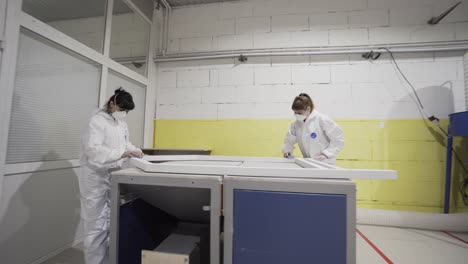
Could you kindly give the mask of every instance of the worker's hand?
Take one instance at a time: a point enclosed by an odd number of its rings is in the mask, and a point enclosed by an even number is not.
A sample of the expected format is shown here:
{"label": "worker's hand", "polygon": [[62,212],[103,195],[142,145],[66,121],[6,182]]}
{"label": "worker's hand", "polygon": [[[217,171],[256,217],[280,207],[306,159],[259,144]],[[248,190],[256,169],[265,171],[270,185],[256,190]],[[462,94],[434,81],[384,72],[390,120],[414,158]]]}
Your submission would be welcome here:
{"label": "worker's hand", "polygon": [[142,158],[144,156],[143,152],[139,149],[137,149],[130,152],[131,157]]}
{"label": "worker's hand", "polygon": [[288,158],[290,154],[291,153],[283,153],[283,157],[286,158]]}
{"label": "worker's hand", "polygon": [[131,152],[132,151],[126,151],[122,154],[121,158],[128,158],[132,157]]}
{"label": "worker's hand", "polygon": [[137,149],[138,150],[128,151],[124,152],[121,157],[122,158],[128,158],[135,157],[139,158],[143,157],[143,154],[141,150]]}
{"label": "worker's hand", "polygon": [[322,161],[328,159],[325,155],[316,155],[315,157],[314,155],[314,159],[320,161]]}

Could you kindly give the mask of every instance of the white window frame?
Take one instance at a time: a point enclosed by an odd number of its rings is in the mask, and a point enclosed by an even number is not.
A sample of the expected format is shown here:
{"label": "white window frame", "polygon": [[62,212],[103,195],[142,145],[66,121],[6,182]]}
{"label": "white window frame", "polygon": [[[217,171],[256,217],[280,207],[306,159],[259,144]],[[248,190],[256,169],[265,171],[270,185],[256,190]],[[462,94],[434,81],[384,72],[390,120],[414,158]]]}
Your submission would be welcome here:
{"label": "white window frame", "polygon": [[[51,161],[22,163],[16,164],[5,164],[8,141],[9,127],[14,88],[20,30],[24,28],[75,53],[94,61],[102,67],[99,95],[99,105],[103,104],[108,99],[106,95],[107,87],[108,71],[112,70],[145,86],[146,91],[144,137],[144,147],[150,147],[153,143],[154,109],[155,103],[155,66],[153,59],[155,47],[156,9],[153,13],[153,18],[150,24],[150,34],[148,42],[147,71],[146,77],[141,75],[113,60],[109,56],[110,50],[112,21],[114,0],[107,0],[105,12],[105,24],[103,53],[100,53],[28,14],[22,11],[22,0],[0,0],[7,2],[4,44],[4,48],[0,63],[0,87],[2,87],[2,95],[0,99],[0,196],[5,176],[35,171],[39,167],[50,169],[68,168],[79,166],[78,159],[67,160],[70,163]],[[135,11],[136,5],[130,8],[140,16],[140,11]]]}
{"label": "white window frame", "polygon": [[12,103],[16,69],[19,34],[20,27],[18,17],[20,15],[22,0],[7,0],[7,6],[5,19],[4,41],[0,69],[0,87],[2,87],[2,95],[0,98],[0,174],[0,200],[2,196],[3,186],[3,181],[6,168],[5,167],[6,155],[8,140],[9,127]]}

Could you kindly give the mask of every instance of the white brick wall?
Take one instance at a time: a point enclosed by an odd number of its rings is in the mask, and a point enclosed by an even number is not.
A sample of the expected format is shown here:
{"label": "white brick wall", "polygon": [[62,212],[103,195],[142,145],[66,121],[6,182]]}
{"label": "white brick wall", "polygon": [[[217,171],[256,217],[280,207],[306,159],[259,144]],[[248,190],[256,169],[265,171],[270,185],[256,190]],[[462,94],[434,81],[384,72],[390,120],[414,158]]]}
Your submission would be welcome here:
{"label": "white brick wall", "polygon": [[[244,1],[175,8],[170,21],[168,53],[262,48],[301,47],[308,46],[321,47],[330,45],[335,46],[438,41],[457,40],[468,40],[468,2],[465,1],[436,26],[427,25],[427,20],[443,12],[456,1],[449,0],[280,0],[246,0]],[[141,20],[137,20],[134,16],[118,15],[113,17],[115,29],[112,35],[113,48],[112,56],[121,57],[141,55],[145,48]],[[101,45],[104,22],[102,17],[50,23],[55,27],[96,49]]]}
{"label": "white brick wall", "polygon": [[[386,54],[374,62],[366,61],[356,55],[324,55],[269,57],[249,57],[247,63],[240,64],[236,59],[221,59],[163,63],[159,65],[157,117],[165,119],[200,118],[291,118],[290,103],[299,92],[307,92],[313,97],[318,109],[334,118],[420,118],[410,88],[405,84]],[[430,26],[425,23],[432,16],[440,14],[455,1],[414,0],[253,0],[249,1],[215,4],[175,9],[171,21],[169,52],[181,52],[243,49],[376,44],[458,40],[468,40],[468,14],[466,1],[436,26]],[[443,118],[451,111],[463,111],[463,71],[460,53],[414,53],[395,55],[406,75],[417,88],[429,114],[434,114]],[[114,22],[121,25],[119,33],[114,33],[111,52],[115,57],[132,56],[143,52],[142,35],[132,17],[116,16]],[[97,18],[85,21],[77,27],[76,23],[56,22],[54,26],[92,46],[101,43],[100,32],[95,32],[104,25]]]}
{"label": "white brick wall", "polygon": [[216,72],[212,72],[214,78],[216,78],[216,73],[218,78],[218,82],[217,80],[219,86],[243,85],[253,85],[254,75],[254,69],[252,68],[233,67],[233,68],[220,69]]}
{"label": "white brick wall", "polygon": [[309,18],[310,28],[313,29],[326,29],[343,28],[347,28],[348,26],[348,13],[346,12],[332,12],[328,13],[318,13],[310,15]]}
{"label": "white brick wall", "polygon": [[369,34],[368,29],[363,29],[359,28],[357,29],[342,29],[330,30],[330,45],[337,46],[362,45],[364,45],[369,43]]}
{"label": "white brick wall", "polygon": [[[368,0],[368,7],[371,8],[389,8],[410,7],[414,7],[431,6],[438,1],[430,0],[378,0]],[[446,2],[450,2],[448,1],[443,1]]]}
{"label": "white brick wall", "polygon": [[218,14],[220,19],[230,19],[244,17],[252,17],[253,15],[253,4],[249,2],[240,2],[236,3],[225,3],[221,4],[221,6],[218,12],[220,12]]}
{"label": "white brick wall", "polygon": [[455,40],[455,24],[439,24],[429,27],[418,27],[413,30],[410,35],[410,40],[413,42],[419,42],[444,41],[448,41]]}
{"label": "white brick wall", "polygon": [[[249,0],[240,2],[212,4],[192,7],[175,8],[171,18],[170,39],[185,40],[186,45],[182,51],[200,51],[260,48],[301,47],[305,44],[310,47],[359,45],[376,44],[460,40],[468,40],[467,26],[468,18],[468,4],[464,3],[448,16],[437,26],[428,25],[427,21],[433,16],[438,15],[453,4],[453,0],[314,0]],[[191,43],[188,38],[212,37],[214,42],[195,40],[195,48],[191,48]]]}
{"label": "white brick wall", "polygon": [[175,105],[198,104],[202,103],[201,88],[182,88],[180,89],[162,89],[159,93],[159,101],[165,103],[163,104]]}
{"label": "white brick wall", "polygon": [[393,26],[421,25],[425,25],[432,16],[432,6],[423,6],[421,7],[414,7],[410,8],[406,7],[404,8],[394,8],[390,9],[390,25]]}
{"label": "white brick wall", "polygon": [[307,47],[312,45],[310,44],[321,46],[327,46],[329,43],[329,31],[324,30],[320,31],[321,30],[314,30],[316,31],[311,31],[291,32],[290,35],[290,46],[295,47]]}
{"label": "white brick wall", "polygon": [[242,103],[272,103],[270,104],[279,103],[290,103],[291,99],[298,94],[297,89],[290,85],[261,85],[259,86],[245,86],[237,88],[237,102]]}
{"label": "white brick wall", "polygon": [[389,25],[389,14],[388,10],[384,9],[380,9],[378,10],[366,10],[360,11],[350,12],[349,17],[349,25],[353,27],[364,27],[369,26],[378,27],[385,26]]}
{"label": "white brick wall", "polygon": [[160,104],[157,109],[156,118],[163,119],[214,119],[218,118],[218,104],[203,104],[181,105],[176,105]]}
{"label": "white brick wall", "polygon": [[212,37],[199,37],[197,38],[188,38],[180,39],[180,46],[179,51],[182,52],[189,52],[202,51],[206,50],[207,46],[210,49],[212,49],[212,45],[213,41]]}
{"label": "white brick wall", "polygon": [[[290,104],[295,96],[302,92],[310,93],[318,109],[334,118],[373,119],[400,118],[421,118],[412,97],[412,90],[403,80],[388,57],[384,55],[378,61],[370,62],[353,55],[323,55],[321,56],[290,56],[266,58],[250,58],[247,63],[235,66],[235,60],[218,60],[204,63],[182,62],[164,63],[160,69],[160,91],[157,116],[162,119],[197,118],[291,118]],[[465,110],[463,101],[457,98],[464,93],[463,80],[459,78],[461,65],[461,53],[426,53],[395,54],[401,68],[410,81],[415,85],[428,113],[445,119],[450,112]]]}
{"label": "white brick wall", "polygon": [[159,87],[163,88],[171,88],[176,87],[177,83],[176,71],[160,71],[158,76],[159,78]]}
{"label": "white brick wall", "polygon": [[292,116],[289,103],[280,103],[276,104],[222,104],[218,105],[218,119],[232,119],[239,118],[239,116],[247,116],[250,118],[291,118]]}
{"label": "white brick wall", "polygon": [[[199,118],[292,118],[291,105],[292,99],[302,91],[311,94],[318,109],[334,118],[349,118],[353,119],[420,118],[410,87],[405,83],[387,54],[383,54],[379,60],[371,62],[361,58],[358,54],[269,57],[249,57],[247,63],[240,63],[235,59],[206,60],[164,63],[159,66],[159,92],[157,117],[162,119]],[[448,8],[453,0],[248,0],[246,1],[205,5],[196,7],[176,8],[171,19],[171,49],[177,52],[248,49],[255,48],[316,47],[458,40],[468,40],[468,14],[465,3],[436,26],[427,25],[427,20]],[[445,119],[450,112],[462,110],[463,104],[458,98],[463,92],[463,80],[460,53],[427,53],[394,54],[402,70],[417,89],[428,113]]]}
{"label": "white brick wall", "polygon": [[226,86],[224,87],[209,87],[203,88],[202,93],[202,102],[205,104],[218,104],[237,103],[239,102],[237,96],[237,88],[235,87],[230,86]]}
{"label": "white brick wall", "polygon": [[292,84],[309,84],[326,83],[330,83],[330,66],[322,65],[319,66],[313,65],[309,66],[296,66],[292,67]]}
{"label": "white brick wall", "polygon": [[180,39],[171,39],[167,41],[169,42],[168,43],[167,50],[169,53],[178,53],[180,50]]}
{"label": "white brick wall", "polygon": [[273,67],[259,68],[255,68],[255,84],[257,85],[272,84],[290,84],[291,82],[291,69],[288,65],[288,67]]}
{"label": "white brick wall", "polygon": [[378,28],[369,28],[369,42],[373,44],[383,44],[404,43],[410,41],[410,35],[414,27],[380,27]]}
{"label": "white brick wall", "polygon": [[464,40],[468,39],[468,22],[464,22],[466,23],[457,23],[456,26],[455,30],[456,34],[456,39],[459,40]]}
{"label": "white brick wall", "polygon": [[277,16],[273,16],[271,21],[272,25],[272,31],[275,32],[302,31],[304,31],[309,29],[309,27],[308,16],[304,15],[281,15]]}
{"label": "white brick wall", "polygon": [[457,66],[456,61],[444,61],[436,63],[432,62],[413,63],[409,63],[401,64],[401,67],[410,80],[415,81],[428,81],[441,82],[449,80],[457,80]]}
{"label": "white brick wall", "polygon": [[360,64],[340,65],[331,65],[331,77],[333,82],[340,83],[351,83],[370,82],[370,63],[358,63]]}
{"label": "white brick wall", "polygon": [[249,34],[244,34],[246,35],[234,35],[220,36],[216,37],[214,41],[215,49],[224,50],[248,49],[254,48],[253,47],[253,35]]}
{"label": "white brick wall", "polygon": [[373,104],[384,104],[388,102],[392,99],[392,94],[383,83],[362,83],[356,82],[351,85],[352,95],[352,101],[354,105],[369,105],[369,101]]}
{"label": "white brick wall", "polygon": [[236,20],[236,34],[257,33],[263,33],[270,32],[271,30],[271,18],[269,17],[251,17],[247,18],[240,18]]}
{"label": "white brick wall", "polygon": [[[468,3],[467,1],[463,1],[461,5],[460,5],[439,23],[467,22],[468,20]],[[444,12],[452,5],[457,1],[437,1],[434,7],[433,14],[436,16],[443,13]]]}
{"label": "white brick wall", "polygon": [[326,2],[328,6],[328,11],[347,11],[362,10],[366,8],[367,6],[367,1],[369,0],[330,0],[326,1],[318,1],[321,2]]}
{"label": "white brick wall", "polygon": [[269,33],[255,34],[254,37],[254,48],[277,48],[286,47],[290,46],[291,39],[290,38],[290,33],[288,32],[286,33]]}
{"label": "white brick wall", "polygon": [[211,21],[199,23],[190,23],[170,24],[169,33],[169,39],[180,38],[205,37],[221,35],[234,34],[235,26],[234,19],[229,20]]}
{"label": "white brick wall", "polygon": [[258,0],[256,1],[252,1],[253,5],[253,15],[256,16],[266,16],[295,13],[294,12],[294,6],[289,3],[291,2],[279,0]]}
{"label": "white brick wall", "polygon": [[177,72],[177,88],[194,87],[202,87],[209,86],[210,80],[210,74],[209,70],[184,70],[186,71],[181,71]]}

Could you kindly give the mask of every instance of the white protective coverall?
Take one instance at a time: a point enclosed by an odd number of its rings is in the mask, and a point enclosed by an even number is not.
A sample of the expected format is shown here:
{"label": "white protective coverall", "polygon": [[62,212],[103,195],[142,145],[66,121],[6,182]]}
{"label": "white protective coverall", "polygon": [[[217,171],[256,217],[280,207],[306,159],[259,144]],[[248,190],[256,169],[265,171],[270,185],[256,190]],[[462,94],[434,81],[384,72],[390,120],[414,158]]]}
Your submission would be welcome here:
{"label": "white protective coverall", "polygon": [[99,109],[91,118],[87,127],[84,131],[82,136],[81,157],[80,163],[81,167],[81,173],[79,177],[79,183],[81,198],[81,213],[84,224],[84,242],[85,264],[108,264],[108,259],[109,232],[110,216],[110,172],[121,168],[123,161],[121,157],[125,151],[132,151],[138,149],[129,142],[129,136],[127,124],[123,121],[119,121],[115,119],[105,111]]}
{"label": "white protective coverall", "polygon": [[324,155],[327,159],[322,161],[332,165],[336,164],[336,155],[340,152],[344,145],[344,135],[342,129],[329,117],[315,110],[307,117],[305,121],[296,121],[291,124],[288,132],[285,138],[282,153],[291,153],[294,149],[294,144],[297,142],[304,157],[305,158],[313,158],[320,155]]}

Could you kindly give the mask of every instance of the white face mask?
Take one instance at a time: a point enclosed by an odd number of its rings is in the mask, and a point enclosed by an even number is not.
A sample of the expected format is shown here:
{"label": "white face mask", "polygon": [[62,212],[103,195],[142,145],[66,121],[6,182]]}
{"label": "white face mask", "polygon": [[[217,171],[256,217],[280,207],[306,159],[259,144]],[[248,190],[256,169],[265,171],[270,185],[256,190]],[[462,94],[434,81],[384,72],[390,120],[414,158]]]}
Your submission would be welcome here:
{"label": "white face mask", "polygon": [[295,117],[297,121],[303,121],[308,117],[305,115],[295,114]]}
{"label": "white face mask", "polygon": [[310,114],[310,111],[308,110],[303,113],[305,114],[295,114],[295,116],[296,120],[300,121],[304,121]]}
{"label": "white face mask", "polygon": [[117,112],[113,112],[112,115],[115,119],[121,121],[125,120],[127,113],[126,111],[115,111]]}

